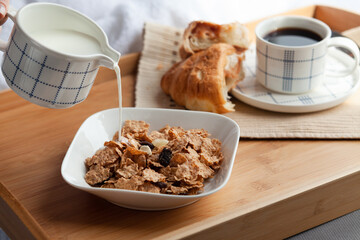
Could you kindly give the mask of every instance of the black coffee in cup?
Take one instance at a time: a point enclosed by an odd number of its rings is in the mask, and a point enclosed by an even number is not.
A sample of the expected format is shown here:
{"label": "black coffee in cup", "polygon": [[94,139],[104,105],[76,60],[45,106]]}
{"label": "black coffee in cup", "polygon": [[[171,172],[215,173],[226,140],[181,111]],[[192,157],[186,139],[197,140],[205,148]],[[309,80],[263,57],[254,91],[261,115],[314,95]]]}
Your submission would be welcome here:
{"label": "black coffee in cup", "polygon": [[322,40],[322,37],[316,33],[306,29],[296,28],[280,28],[265,35],[264,38],[267,41],[275,44],[287,46],[301,46],[313,44],[318,42]]}

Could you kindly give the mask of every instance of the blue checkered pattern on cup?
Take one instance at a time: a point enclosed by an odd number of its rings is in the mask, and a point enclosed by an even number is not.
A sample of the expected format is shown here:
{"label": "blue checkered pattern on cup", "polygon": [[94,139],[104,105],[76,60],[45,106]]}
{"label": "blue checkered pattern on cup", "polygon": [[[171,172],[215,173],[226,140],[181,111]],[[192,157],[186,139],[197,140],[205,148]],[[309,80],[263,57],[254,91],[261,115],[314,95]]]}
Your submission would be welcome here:
{"label": "blue checkered pattern on cup", "polygon": [[2,71],[8,85],[19,95],[41,106],[53,108],[67,108],[83,101],[87,96],[97,73],[98,68],[92,62],[78,61],[67,61],[59,60],[57,56],[47,55],[36,47],[36,45],[30,43],[28,38],[15,28],[4,56]]}
{"label": "blue checkered pattern on cup", "polygon": [[[305,55],[296,51],[289,49],[271,49],[266,45],[264,49],[257,48],[257,53],[258,63],[264,63],[257,65],[257,72],[259,79],[263,79],[262,84],[266,87],[273,88],[277,88],[276,85],[280,86],[283,92],[292,92],[294,87],[301,92],[305,92],[311,90],[314,79],[323,77],[323,72],[316,72],[317,69],[325,69],[322,67],[316,67],[324,65],[325,59],[325,51],[319,51],[319,55],[316,55],[315,49],[313,48],[310,55],[309,54]],[[282,69],[282,74],[279,74],[279,69]],[[283,56],[281,57],[271,57],[273,56]],[[306,81],[306,85],[302,83]]]}
{"label": "blue checkered pattern on cup", "polygon": [[[257,56],[255,44],[252,44],[246,54],[246,58],[243,63],[243,67],[245,74],[244,80],[238,83],[234,91],[235,93],[239,92],[241,95],[240,100],[243,97],[254,100],[258,103],[262,103],[271,104],[271,106],[276,106],[295,107],[310,106],[327,104],[341,99],[350,94],[356,85],[357,74],[341,77],[342,78],[325,77],[321,87],[306,93],[298,94],[286,94],[270,91],[257,81],[256,80],[256,73],[257,65],[255,60]],[[346,69],[347,65],[352,61],[351,57],[343,58],[341,54],[345,54],[338,50],[332,49],[332,54],[325,56],[327,66],[335,71]]]}

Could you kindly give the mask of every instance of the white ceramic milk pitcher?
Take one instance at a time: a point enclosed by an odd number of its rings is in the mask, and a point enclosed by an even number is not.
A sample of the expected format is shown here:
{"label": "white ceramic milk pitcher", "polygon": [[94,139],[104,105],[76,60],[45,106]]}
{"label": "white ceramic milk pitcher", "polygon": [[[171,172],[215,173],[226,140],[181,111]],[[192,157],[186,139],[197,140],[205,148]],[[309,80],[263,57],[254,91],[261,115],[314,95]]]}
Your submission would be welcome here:
{"label": "white ceramic milk pitcher", "polygon": [[10,8],[8,12],[10,19],[15,23],[8,42],[0,41],[0,50],[5,52],[2,64],[2,71],[7,83],[12,90],[25,99],[40,106],[51,108],[68,108],[86,99],[91,88],[100,65],[113,69],[120,59],[120,54],[109,46],[106,34],[96,23],[80,13],[64,6],[48,3],[35,3],[24,6],[18,12]]}

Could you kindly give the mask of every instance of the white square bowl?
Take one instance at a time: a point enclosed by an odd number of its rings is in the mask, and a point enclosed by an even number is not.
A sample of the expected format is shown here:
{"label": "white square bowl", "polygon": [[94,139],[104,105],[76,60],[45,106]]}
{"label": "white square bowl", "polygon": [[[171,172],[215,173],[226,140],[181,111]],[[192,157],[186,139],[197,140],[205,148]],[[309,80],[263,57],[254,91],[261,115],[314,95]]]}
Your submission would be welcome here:
{"label": "white square bowl", "polygon": [[219,170],[214,177],[205,181],[203,192],[196,195],[171,195],[128,190],[93,187],[87,184],[84,178],[86,172],[85,159],[92,156],[99,148],[103,147],[104,142],[110,140],[118,129],[119,113],[119,109],[115,108],[102,111],[94,114],[84,121],[75,136],[66,154],[61,167],[61,173],[65,181],[72,186],[103,198],[115,204],[123,207],[141,210],[162,210],[175,208],[187,205],[216,192],[225,186],[230,177],[240,136],[240,129],[237,123],[231,119],[222,115],[212,113],[195,111],[162,109],[140,108],[122,108],[123,120],[143,120],[150,124],[150,131],[162,129],[166,124],[172,126],[180,126],[186,130],[191,129],[202,128],[208,131],[212,135],[209,137],[219,139],[222,143],[222,152],[224,156],[224,160]]}

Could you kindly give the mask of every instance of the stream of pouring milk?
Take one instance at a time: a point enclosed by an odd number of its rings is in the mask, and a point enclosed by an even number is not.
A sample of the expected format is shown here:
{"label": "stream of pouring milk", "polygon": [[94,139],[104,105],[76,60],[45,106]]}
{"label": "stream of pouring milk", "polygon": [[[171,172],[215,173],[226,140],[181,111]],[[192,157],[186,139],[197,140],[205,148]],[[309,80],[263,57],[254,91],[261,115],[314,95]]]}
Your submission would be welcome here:
{"label": "stream of pouring milk", "polygon": [[[43,30],[31,33],[31,36],[36,40],[45,46],[51,49],[62,53],[69,54],[83,55],[104,54],[101,48],[100,44],[96,39],[89,35],[79,32],[70,30],[56,29],[49,30]],[[122,121],[122,101],[121,82],[121,78],[120,69],[117,62],[113,62],[113,68],[116,73],[118,89],[119,109],[119,137],[121,133]]]}
{"label": "stream of pouring milk", "polygon": [[122,94],[121,79],[120,66],[119,68],[118,63],[114,62],[114,69],[116,73],[118,89],[119,113],[119,132],[118,137],[120,140],[122,125]]}

